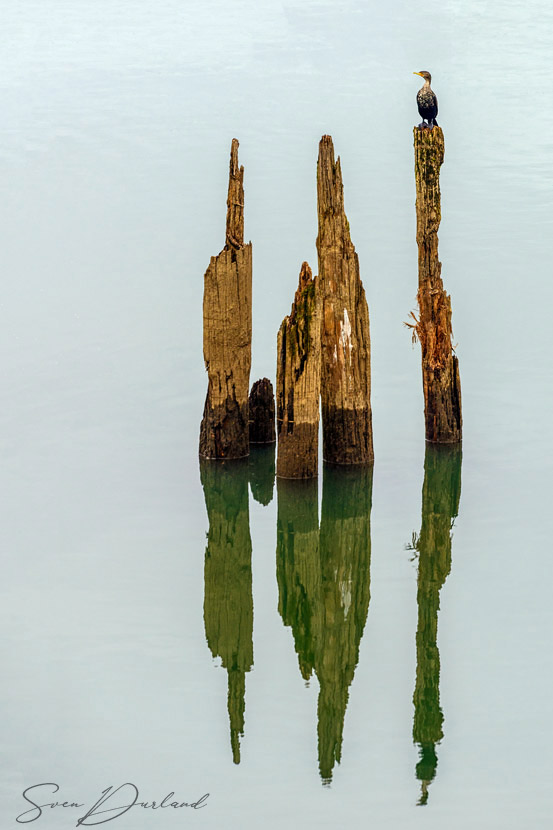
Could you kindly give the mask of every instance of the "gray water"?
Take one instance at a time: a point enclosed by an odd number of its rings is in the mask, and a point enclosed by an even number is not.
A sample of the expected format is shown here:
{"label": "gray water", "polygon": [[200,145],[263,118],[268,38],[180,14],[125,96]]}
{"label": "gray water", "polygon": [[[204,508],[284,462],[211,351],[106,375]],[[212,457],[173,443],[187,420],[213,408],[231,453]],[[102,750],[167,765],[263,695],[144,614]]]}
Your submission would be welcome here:
{"label": "gray water", "polygon": [[[93,804],[105,788],[132,781],[148,803],[173,792],[180,803],[211,793],[204,809],[133,809],[115,820],[119,828],[230,827],[539,828],[549,826],[553,804],[551,555],[552,392],[553,12],[548,2],[387,2],[164,0],[4,0],[0,12],[0,212],[2,280],[0,303],[2,618],[2,775],[0,813],[6,828],[25,810],[24,788],[51,781],[61,788],[43,799]],[[236,135],[245,169],[246,235],[254,249],[254,332],[252,378],[274,377],[276,331],[292,300],[302,259],[315,267],[317,141],[329,132],[342,159],[346,207],[371,313],[375,462],[370,513],[370,562],[353,566],[359,586],[370,570],[370,601],[362,592],[339,764],[325,785],[319,764],[318,723],[319,672],[302,678],[293,627],[279,614],[277,500],[235,508],[251,545],[251,577],[245,563],[243,601],[252,624],[253,664],[245,674],[245,712],[239,764],[233,763],[227,706],[227,672],[206,641],[204,565],[209,520],[196,455],[206,382],[202,356],[201,306],[204,268],[223,245],[229,150]],[[426,806],[416,806],[422,795],[413,701],[417,674],[418,584],[431,551],[417,549],[425,519],[423,486],[425,453],[419,352],[402,323],[415,306],[416,264],[412,127],[418,120],[414,100],[421,68],[432,72],[445,138],[440,249],[445,287],[451,295],[463,396],[464,433],[460,499],[443,513],[452,523],[449,571],[438,578],[439,710],[444,720]],[[58,830],[76,825],[83,808],[47,808],[35,826]],[[312,501],[314,538],[323,545],[330,508]],[[344,581],[343,614],[357,601]],[[247,478],[228,493],[244,496]]]}

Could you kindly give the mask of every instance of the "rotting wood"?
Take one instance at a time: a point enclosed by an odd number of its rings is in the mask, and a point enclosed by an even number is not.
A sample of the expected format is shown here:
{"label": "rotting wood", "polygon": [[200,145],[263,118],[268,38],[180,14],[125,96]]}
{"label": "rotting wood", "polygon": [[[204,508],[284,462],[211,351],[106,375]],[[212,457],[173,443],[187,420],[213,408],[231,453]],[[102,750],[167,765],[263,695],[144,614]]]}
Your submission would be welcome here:
{"label": "rotting wood", "polygon": [[262,378],[253,384],[249,397],[249,442],[263,444],[276,442],[275,423],[275,402],[272,384],[268,378]]}
{"label": "rotting wood", "polygon": [[238,140],[233,138],[231,147],[226,227],[226,243],[219,255],[212,257],[204,277],[203,324],[203,345],[205,365],[208,373],[208,387],[200,433],[199,453],[203,458],[226,459],[248,456],[249,451],[249,425],[248,400],[251,359],[252,315],[252,244],[244,244],[244,197],[243,182],[244,168],[238,165]]}
{"label": "rotting wood", "polygon": [[304,261],[300,271],[298,288],[296,292],[290,315],[283,320],[277,337],[277,431],[278,435],[277,476],[287,478],[309,478],[317,475],[318,465],[319,400],[320,394],[321,366],[320,362],[321,348],[320,342],[321,308],[317,277],[313,277],[309,265]]}
{"label": "rotting wood", "polygon": [[462,436],[461,393],[458,359],[452,347],[451,299],[444,289],[441,274],[441,264],[438,258],[438,230],[441,218],[441,202],[439,180],[440,169],[444,158],[444,138],[442,129],[436,126],[431,129],[414,129],[417,233],[418,255],[418,293],[419,319],[409,325],[413,330],[414,337],[421,342],[426,441],[438,443],[454,443],[460,441]]}
{"label": "rotting wood", "polygon": [[358,256],[351,240],[349,224],[345,212],[340,158],[335,161],[332,138],[326,135],[320,140],[317,170],[318,230],[317,244],[320,287],[323,305],[322,318],[322,366],[321,389],[323,436],[323,456],[326,461],[341,464],[372,464],[374,459],[372,434],[369,313],[364,289],[360,277]]}

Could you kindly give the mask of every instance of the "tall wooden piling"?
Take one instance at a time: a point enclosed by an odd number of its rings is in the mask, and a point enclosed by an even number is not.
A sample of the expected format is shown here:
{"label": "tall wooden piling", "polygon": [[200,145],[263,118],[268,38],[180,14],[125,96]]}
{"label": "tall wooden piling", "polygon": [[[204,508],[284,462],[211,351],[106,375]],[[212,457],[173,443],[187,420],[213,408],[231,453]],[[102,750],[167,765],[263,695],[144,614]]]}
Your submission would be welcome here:
{"label": "tall wooden piling", "polygon": [[208,387],[200,433],[199,454],[206,458],[228,459],[247,456],[249,452],[248,427],[248,400],[251,359],[252,313],[252,243],[244,244],[244,195],[243,182],[244,168],[238,165],[238,140],[233,138],[231,147],[225,245],[219,256],[212,257],[204,277],[203,328],[203,345],[205,365],[208,373]]}
{"label": "tall wooden piling", "polygon": [[431,129],[414,129],[417,233],[418,255],[418,292],[419,318],[413,328],[415,336],[421,342],[426,441],[438,443],[454,443],[460,441],[462,436],[461,393],[458,361],[452,346],[451,299],[444,289],[441,274],[441,264],[438,258],[438,230],[441,218],[441,205],[439,179],[440,168],[444,158],[444,139],[442,129],[436,126]]}
{"label": "tall wooden piling", "polygon": [[322,386],[323,457],[327,461],[342,464],[372,464],[374,459],[373,448],[371,402],[369,314],[364,290],[360,277],[358,257],[351,239],[349,224],[345,212],[340,158],[335,161],[332,137],[324,135],[320,141],[317,170],[318,230],[317,244],[319,267],[319,277],[323,299],[322,346]]}
{"label": "tall wooden piling", "polygon": [[320,338],[321,306],[317,277],[313,278],[309,265],[303,262],[299,277],[299,285],[296,292],[290,315],[284,319],[278,332],[277,345],[277,431],[278,437],[277,476],[287,478],[309,478],[317,475],[318,456],[319,405],[321,370],[321,342]]}

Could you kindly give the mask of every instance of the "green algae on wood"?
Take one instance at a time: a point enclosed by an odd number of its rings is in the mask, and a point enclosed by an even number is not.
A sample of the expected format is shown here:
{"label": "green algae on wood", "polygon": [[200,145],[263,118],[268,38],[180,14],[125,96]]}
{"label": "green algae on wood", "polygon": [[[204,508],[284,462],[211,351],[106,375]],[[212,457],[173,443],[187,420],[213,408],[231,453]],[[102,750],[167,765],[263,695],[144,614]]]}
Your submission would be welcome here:
{"label": "green algae on wood", "polygon": [[309,478],[317,475],[320,383],[321,374],[320,357],[321,353],[320,328],[321,307],[317,278],[313,276],[308,263],[304,262],[300,270],[299,283],[290,314],[282,321],[277,338],[277,379],[276,392],[278,445],[277,462],[277,476],[287,478]]}

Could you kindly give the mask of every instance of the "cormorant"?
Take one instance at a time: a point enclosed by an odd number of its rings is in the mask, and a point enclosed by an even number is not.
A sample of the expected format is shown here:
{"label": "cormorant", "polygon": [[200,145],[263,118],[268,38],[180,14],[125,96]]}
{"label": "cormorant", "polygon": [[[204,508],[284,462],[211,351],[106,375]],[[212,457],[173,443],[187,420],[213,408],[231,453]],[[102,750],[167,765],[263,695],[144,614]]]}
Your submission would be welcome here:
{"label": "cormorant", "polygon": [[419,127],[420,130],[428,126],[431,130],[434,125],[438,126],[436,119],[438,112],[438,103],[437,98],[431,87],[431,76],[429,72],[425,71],[421,71],[412,73],[422,77],[425,82],[417,94],[417,103],[419,113],[423,120]]}

